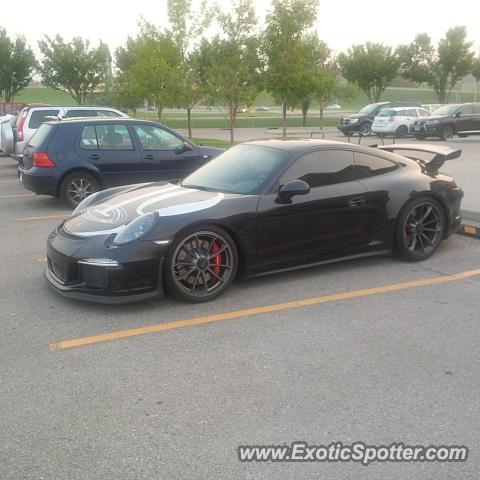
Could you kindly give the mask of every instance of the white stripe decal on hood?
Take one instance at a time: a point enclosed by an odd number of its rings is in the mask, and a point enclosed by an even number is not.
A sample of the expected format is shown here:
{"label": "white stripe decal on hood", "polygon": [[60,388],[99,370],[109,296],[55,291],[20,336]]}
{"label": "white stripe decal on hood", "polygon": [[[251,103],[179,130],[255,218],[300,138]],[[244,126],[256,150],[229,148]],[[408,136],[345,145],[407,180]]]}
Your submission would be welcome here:
{"label": "white stripe decal on hood", "polygon": [[172,206],[163,208],[156,210],[159,214],[159,216],[166,216],[179,215],[184,214],[191,213],[212,207],[219,203],[224,197],[223,193],[219,193],[216,197],[202,201]]}

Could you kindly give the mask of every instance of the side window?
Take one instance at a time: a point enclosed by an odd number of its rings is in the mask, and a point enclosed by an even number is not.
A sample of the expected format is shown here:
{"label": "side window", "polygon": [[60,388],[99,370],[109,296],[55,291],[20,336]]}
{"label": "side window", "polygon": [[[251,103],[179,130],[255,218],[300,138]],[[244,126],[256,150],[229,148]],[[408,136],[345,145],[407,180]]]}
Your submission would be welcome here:
{"label": "side window", "polygon": [[86,150],[98,150],[98,143],[94,126],[85,126],[83,129],[80,141],[80,148]]}
{"label": "side window", "polygon": [[68,118],[89,117],[96,117],[98,113],[94,110],[89,110],[71,109],[66,112],[64,118]]}
{"label": "side window", "polygon": [[183,140],[162,128],[150,125],[134,125],[134,128],[137,135],[144,150],[174,150],[178,146],[183,144]]}
{"label": "side window", "polygon": [[415,109],[409,109],[407,112],[407,116],[416,117],[418,116],[417,110]]}
{"label": "side window", "polygon": [[384,174],[397,169],[398,167],[395,163],[380,157],[363,153],[355,152],[355,179],[363,179],[378,175]]}
{"label": "side window", "polygon": [[95,125],[95,128],[99,150],[118,150],[129,151],[134,149],[132,141],[126,125],[116,124],[107,124],[103,125]]}
{"label": "side window", "polygon": [[323,150],[306,154],[295,162],[282,177],[279,182],[281,186],[294,179],[301,179],[308,183],[312,188],[335,184],[354,180],[353,152],[345,150]]}
{"label": "side window", "polygon": [[460,114],[463,115],[471,115],[473,112],[472,106],[470,105],[466,105],[460,109]]}
{"label": "side window", "polygon": [[44,122],[46,117],[57,117],[59,113],[59,109],[55,110],[37,110],[32,112],[28,125],[28,129],[38,129],[40,125]]}
{"label": "side window", "polygon": [[408,114],[406,110],[398,110],[395,115],[401,117],[407,116]]}
{"label": "side window", "polygon": [[99,115],[98,116],[104,117],[108,117],[117,118],[122,116],[118,113],[113,111],[107,110],[99,110],[95,112]]}
{"label": "side window", "polygon": [[479,113],[480,115],[480,104],[474,104],[473,107],[473,113],[478,115]]}
{"label": "side window", "polygon": [[418,115],[421,116],[429,116],[430,114],[427,110],[423,109],[419,109],[418,111]]}

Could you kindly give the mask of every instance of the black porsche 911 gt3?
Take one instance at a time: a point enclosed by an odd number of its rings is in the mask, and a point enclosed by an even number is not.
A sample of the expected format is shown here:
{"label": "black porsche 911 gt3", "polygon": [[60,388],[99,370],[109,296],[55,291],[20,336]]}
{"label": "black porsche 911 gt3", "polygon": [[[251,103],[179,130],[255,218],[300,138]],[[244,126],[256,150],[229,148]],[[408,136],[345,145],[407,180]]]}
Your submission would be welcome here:
{"label": "black porsche 911 gt3", "polygon": [[187,301],[200,302],[212,299],[224,292],[237,275],[248,276],[374,254],[383,254],[394,251],[406,260],[415,261],[426,259],[436,250],[442,240],[456,231],[460,225],[460,205],[463,193],[451,177],[438,172],[444,161],[458,157],[462,151],[434,145],[396,144],[374,148],[333,141],[305,140],[271,140],[244,143],[231,148],[181,181],[167,184],[151,183],[118,187],[96,193],[85,199],[68,219],[55,229],[48,239],[48,265],[46,277],[54,289],[66,296],[99,302],[116,303],[143,299],[162,294],[164,289]]}

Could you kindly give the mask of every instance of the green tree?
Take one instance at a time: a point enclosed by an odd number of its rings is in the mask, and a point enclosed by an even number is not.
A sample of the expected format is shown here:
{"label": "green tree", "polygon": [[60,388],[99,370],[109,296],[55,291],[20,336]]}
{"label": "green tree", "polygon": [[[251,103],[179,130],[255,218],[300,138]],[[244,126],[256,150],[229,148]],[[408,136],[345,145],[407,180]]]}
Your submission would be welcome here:
{"label": "green tree", "polygon": [[0,28],[0,98],[7,102],[11,102],[19,91],[27,86],[31,80],[33,71],[36,64],[35,57],[32,51],[27,45],[24,37],[20,36],[13,41],[8,37],[5,29]]}
{"label": "green tree", "polygon": [[169,32],[174,44],[178,50],[180,59],[179,70],[180,81],[179,88],[179,97],[176,105],[187,110],[188,135],[190,139],[192,138],[191,115],[192,110],[199,101],[204,97],[205,93],[201,86],[199,79],[198,51],[195,50],[198,41],[210,23],[212,18],[212,12],[206,0],[202,1],[198,10],[193,9],[192,4],[192,0],[168,0],[168,15],[170,26]]}
{"label": "green tree", "polygon": [[[309,30],[315,24],[318,0],[273,0],[271,10],[267,16],[263,40],[263,48],[267,66],[265,74],[266,87],[277,103],[282,105],[283,119],[283,137],[286,137],[287,123],[287,108],[306,102],[309,95],[305,94],[312,87],[308,75],[312,68],[311,59],[306,53],[304,40]],[[305,103],[304,108],[309,108]]]}
{"label": "green tree", "polygon": [[179,52],[169,34],[149,23],[142,22],[140,35],[135,39],[133,49],[132,62],[128,69],[130,80],[134,79],[135,84],[143,86],[147,98],[151,98],[155,103],[159,121],[161,121],[163,108],[174,106],[178,98],[180,78],[178,66],[180,62]]}
{"label": "green tree", "polygon": [[467,41],[467,29],[463,26],[457,26],[448,30],[444,38],[440,40],[436,48],[432,45],[431,38],[425,33],[417,35],[411,44],[400,46],[397,51],[401,62],[401,74],[408,79],[420,83],[426,83],[432,87],[436,93],[440,103],[448,102],[451,92],[457,83],[461,80],[472,70],[474,55],[471,50],[472,43]]}
{"label": "green tree", "polygon": [[355,45],[350,48],[347,53],[343,53],[338,56],[338,61],[342,71],[344,78],[350,82],[357,84],[360,89],[366,93],[370,102],[378,102],[382,94],[390,82],[396,77],[399,67],[399,60],[397,55],[390,47],[375,43],[368,42],[363,45]]}
{"label": "green tree", "polygon": [[473,61],[472,74],[473,75],[476,81],[475,101],[477,101],[477,96],[480,90],[480,57],[478,58]]}
{"label": "green tree", "polygon": [[149,94],[145,86],[135,74],[134,70],[135,58],[135,51],[137,43],[132,37],[128,37],[125,46],[118,47],[115,53],[115,63],[119,71],[114,80],[113,87],[113,101],[116,106],[122,107],[133,111],[133,116],[136,117],[136,113],[138,106],[142,104]]}
{"label": "green tree", "polygon": [[70,94],[78,104],[84,104],[88,95],[95,91],[104,80],[105,76],[107,58],[108,54],[103,43],[98,48],[90,48],[90,42],[79,37],[73,38],[71,42],[66,43],[61,36],[57,35],[54,39],[46,36],[39,43],[39,48],[43,56],[39,70],[44,85]]}
{"label": "green tree", "polygon": [[230,140],[234,143],[234,132],[236,119],[241,106],[251,106],[261,89],[261,63],[259,55],[259,42],[254,32],[256,25],[255,11],[251,0],[238,0],[233,6],[231,13],[220,13],[219,22],[222,29],[223,37],[217,36],[210,41],[203,40],[198,53],[199,75],[210,102],[222,109],[229,122]]}

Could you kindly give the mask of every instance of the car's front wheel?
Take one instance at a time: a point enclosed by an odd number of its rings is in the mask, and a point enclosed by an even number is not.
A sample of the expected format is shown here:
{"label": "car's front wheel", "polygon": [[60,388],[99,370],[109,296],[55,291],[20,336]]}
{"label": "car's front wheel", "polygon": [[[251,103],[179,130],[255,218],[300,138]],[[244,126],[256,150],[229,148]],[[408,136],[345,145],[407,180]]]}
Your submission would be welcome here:
{"label": "car's front wheel", "polygon": [[398,219],[396,233],[396,249],[398,254],[404,259],[408,261],[420,261],[426,259],[432,255],[438,247],[443,237],[445,228],[445,215],[441,206],[438,201],[430,197],[423,196],[409,202],[404,208],[400,214]]}
{"label": "car's front wheel", "polygon": [[74,172],[63,179],[60,185],[59,192],[59,197],[72,208],[76,208],[80,202],[90,195],[100,190],[99,182],[91,175],[85,172]]}
{"label": "car's front wheel", "polygon": [[372,132],[371,128],[372,126],[373,125],[369,122],[363,122],[360,126],[360,135],[365,136],[370,136]]}
{"label": "car's front wheel", "polygon": [[445,125],[442,130],[440,138],[445,141],[454,136],[454,130],[453,126],[449,125]]}
{"label": "car's front wheel", "polygon": [[238,253],[235,243],[227,232],[217,227],[210,227],[203,229],[194,229],[184,234],[173,243],[167,255],[164,267],[164,277],[167,290],[173,295],[183,300],[194,303],[206,302],[215,298],[222,294],[235,278],[238,268]]}
{"label": "car's front wheel", "polygon": [[403,138],[407,136],[408,132],[408,127],[404,125],[402,125],[398,127],[395,133],[396,138]]}

